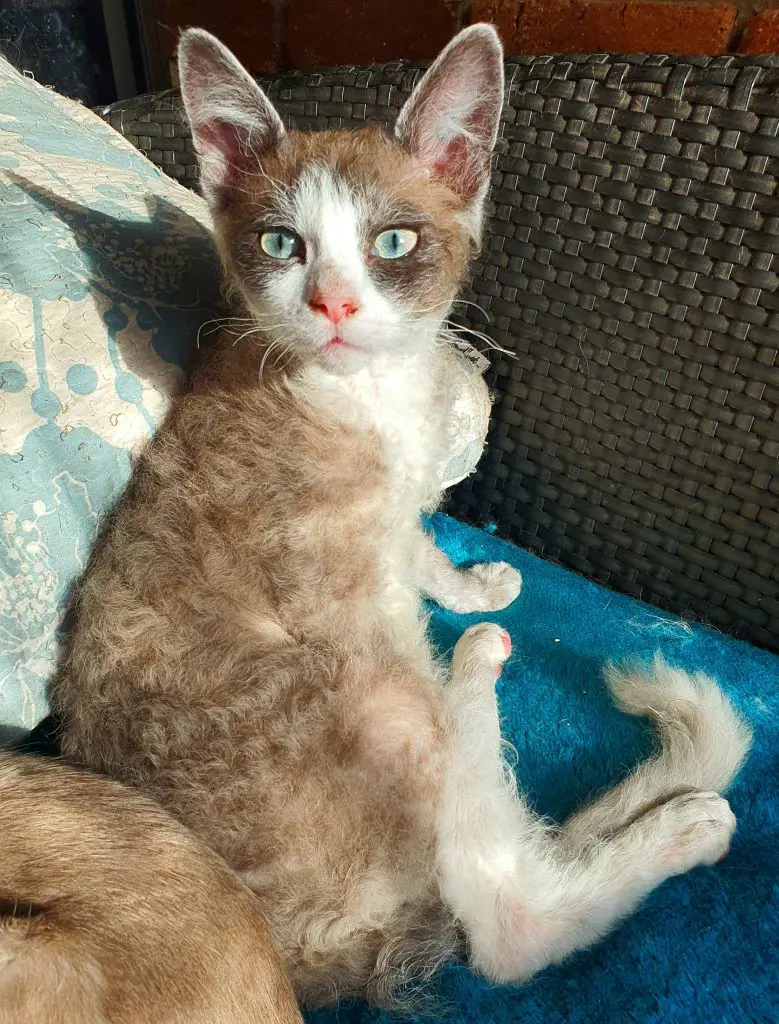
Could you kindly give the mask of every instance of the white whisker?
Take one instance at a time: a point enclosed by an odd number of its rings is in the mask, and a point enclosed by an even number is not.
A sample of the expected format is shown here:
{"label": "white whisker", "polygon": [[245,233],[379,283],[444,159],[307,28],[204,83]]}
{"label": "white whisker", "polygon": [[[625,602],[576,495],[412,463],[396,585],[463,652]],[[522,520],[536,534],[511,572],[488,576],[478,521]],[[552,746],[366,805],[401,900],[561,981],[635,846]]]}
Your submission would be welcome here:
{"label": "white whisker", "polygon": [[476,346],[479,352],[497,351],[511,359],[518,359],[517,355],[499,345],[486,335],[480,332],[449,320],[444,320],[444,327],[439,337],[441,344],[447,344],[456,339],[457,334],[465,334],[484,343],[483,347]]}
{"label": "white whisker", "polygon": [[[251,318],[233,317],[223,317],[209,320],[205,322],[199,327],[196,338],[196,348],[200,348],[200,339],[203,332],[207,335],[219,330],[221,325],[229,323],[237,323],[246,324],[251,322]],[[208,327],[213,324],[217,326],[212,327],[210,331],[204,331],[204,328]]]}

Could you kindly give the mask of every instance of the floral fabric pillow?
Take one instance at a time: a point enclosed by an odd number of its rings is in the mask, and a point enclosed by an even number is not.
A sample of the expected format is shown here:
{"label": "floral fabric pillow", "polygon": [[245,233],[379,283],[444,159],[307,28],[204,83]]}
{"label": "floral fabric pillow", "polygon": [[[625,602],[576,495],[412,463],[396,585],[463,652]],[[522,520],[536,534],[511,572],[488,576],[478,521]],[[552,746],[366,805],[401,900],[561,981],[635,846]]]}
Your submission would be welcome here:
{"label": "floral fabric pillow", "polygon": [[165,411],[171,394],[181,380],[186,352],[200,325],[217,314],[220,306],[217,264],[210,239],[208,214],[201,199],[163,175],[96,115],[27,79],[0,58],[0,725],[30,728],[46,713],[45,687],[57,654],[58,631],[70,588],[83,569],[100,520],[120,494],[129,476],[131,453],[148,438]]}

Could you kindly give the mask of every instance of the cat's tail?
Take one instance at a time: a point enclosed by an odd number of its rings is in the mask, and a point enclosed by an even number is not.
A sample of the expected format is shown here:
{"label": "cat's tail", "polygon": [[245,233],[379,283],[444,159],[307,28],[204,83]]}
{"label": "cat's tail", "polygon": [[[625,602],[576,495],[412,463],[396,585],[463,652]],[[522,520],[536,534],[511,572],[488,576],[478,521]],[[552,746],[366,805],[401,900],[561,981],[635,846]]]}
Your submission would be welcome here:
{"label": "cat's tail", "polygon": [[618,707],[628,714],[650,718],[657,729],[660,747],[655,755],[640,764],[630,776],[566,822],[565,836],[575,844],[589,845],[595,839],[629,823],[650,808],[684,791],[697,790],[721,793],[729,786],[748,754],[752,737],[751,729],[713,679],[700,672],[692,674],[671,666],[658,654],[649,670],[624,669],[610,664],[605,669],[606,682]]}
{"label": "cat's tail", "polygon": [[151,800],[113,781],[42,758],[0,753],[0,1023],[5,1024],[107,1024],[119,1016],[129,1024],[154,1024],[159,1021],[207,1020],[215,1024],[239,1024],[250,1019],[275,1024],[303,1024],[298,1008],[254,896],[226,864]]}

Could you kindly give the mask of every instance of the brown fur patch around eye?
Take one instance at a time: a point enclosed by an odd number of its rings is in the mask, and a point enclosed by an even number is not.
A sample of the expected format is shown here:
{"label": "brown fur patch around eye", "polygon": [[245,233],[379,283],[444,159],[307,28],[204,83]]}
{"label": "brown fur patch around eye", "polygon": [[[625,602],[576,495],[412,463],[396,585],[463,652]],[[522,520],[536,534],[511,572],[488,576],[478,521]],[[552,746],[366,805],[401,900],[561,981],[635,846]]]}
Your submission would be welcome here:
{"label": "brown fur patch around eye", "polygon": [[[394,294],[398,299],[415,308],[423,307],[428,298],[434,300],[441,289],[442,269],[445,265],[444,241],[440,232],[434,224],[417,224],[414,228],[419,235],[416,247],[405,256],[394,259],[384,259],[368,251],[366,261],[369,274],[382,291]],[[405,226],[411,222],[410,217],[400,217],[385,226]],[[373,232],[374,237],[379,232]]]}
{"label": "brown fur patch around eye", "polygon": [[264,160],[261,169],[245,175],[231,205],[217,217],[218,234],[229,274],[258,288],[272,276],[285,270],[285,262],[261,257],[256,237],[259,225],[284,224],[289,194],[294,190],[305,170],[315,165],[330,168],[368,209],[370,221],[365,227],[366,256],[375,237],[382,229],[404,223],[422,225],[418,248],[391,267],[378,265],[394,261],[369,260],[369,270],[377,283],[398,293],[413,308],[421,310],[454,295],[464,279],[470,254],[469,236],[460,219],[466,210],[463,200],[439,181],[426,176],[403,149],[388,134],[374,127],[354,131],[290,132]]}

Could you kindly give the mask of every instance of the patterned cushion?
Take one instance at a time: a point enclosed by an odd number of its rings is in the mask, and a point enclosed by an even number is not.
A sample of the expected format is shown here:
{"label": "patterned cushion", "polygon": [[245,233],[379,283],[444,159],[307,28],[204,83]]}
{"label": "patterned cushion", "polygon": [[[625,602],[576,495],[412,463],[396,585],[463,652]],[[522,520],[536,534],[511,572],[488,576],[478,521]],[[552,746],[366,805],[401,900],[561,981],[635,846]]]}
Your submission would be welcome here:
{"label": "patterned cushion", "polygon": [[185,353],[199,326],[219,312],[218,272],[208,232],[208,216],[199,198],[167,178],[94,114],[30,81],[0,60],[0,488],[0,724],[31,727],[46,713],[45,684],[55,661],[63,607],[75,578],[83,569],[101,517],[117,498],[129,475],[131,452],[149,436],[165,411],[172,390],[182,378]]}
{"label": "patterned cushion", "polygon": [[[186,354],[198,331],[220,308],[217,263],[208,232],[209,220],[203,201],[159,171],[95,114],[22,76],[0,58],[0,502],[0,725],[30,729],[46,714],[45,687],[56,658],[69,590],[83,569],[101,518],[119,497],[130,472],[131,453],[148,438],[166,410],[172,390],[181,382]],[[489,408],[486,388],[474,359],[452,351],[452,460],[442,471],[442,486],[449,486],[472,471],[483,446]]]}
{"label": "patterned cushion", "polygon": [[441,490],[452,487],[472,473],[481,457],[489,424],[491,405],[491,398],[482,374],[490,365],[487,359],[465,342],[457,341],[454,346],[446,350],[451,366],[448,379],[449,383],[448,460],[441,470]]}

